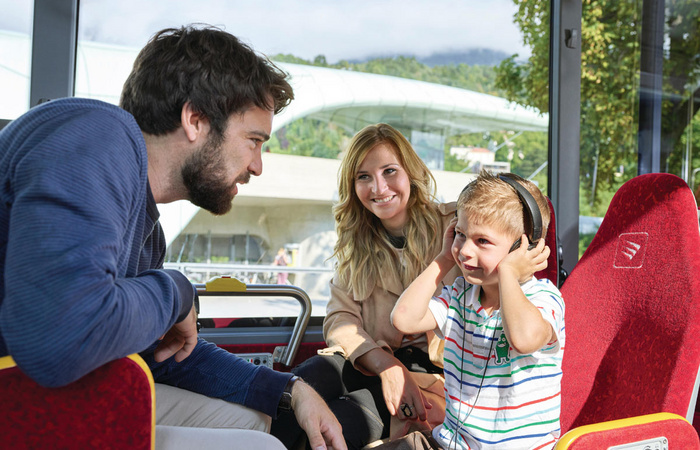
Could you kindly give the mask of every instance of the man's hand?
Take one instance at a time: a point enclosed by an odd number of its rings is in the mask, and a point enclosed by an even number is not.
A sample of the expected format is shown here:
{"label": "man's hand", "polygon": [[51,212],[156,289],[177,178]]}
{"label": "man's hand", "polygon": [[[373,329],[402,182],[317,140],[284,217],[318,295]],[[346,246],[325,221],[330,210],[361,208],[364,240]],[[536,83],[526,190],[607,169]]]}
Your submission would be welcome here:
{"label": "man's hand", "polygon": [[332,449],[337,450],[347,450],[341,426],[320,395],[311,387],[300,380],[293,384],[291,405],[298,423],[307,434],[310,448],[316,450]]}
{"label": "man's hand", "polygon": [[180,362],[189,356],[197,344],[197,314],[194,305],[187,317],[174,325],[163,337],[161,342],[154,351],[154,358],[156,362],[161,362],[175,355],[175,361]]}

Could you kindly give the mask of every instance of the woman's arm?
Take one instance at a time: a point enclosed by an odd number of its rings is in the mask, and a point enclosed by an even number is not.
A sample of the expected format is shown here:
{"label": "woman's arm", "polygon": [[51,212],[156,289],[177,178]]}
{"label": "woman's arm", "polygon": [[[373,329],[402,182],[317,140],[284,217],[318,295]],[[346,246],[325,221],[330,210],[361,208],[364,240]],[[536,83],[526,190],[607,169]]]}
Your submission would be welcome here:
{"label": "woman's arm", "polygon": [[[331,296],[327,308],[327,315],[324,321],[324,336],[329,347],[340,346],[343,350],[344,356],[361,372],[370,376],[380,376],[384,400],[390,413],[402,419],[409,418],[399,413],[401,405],[405,403],[413,406],[415,414],[412,418],[426,418],[426,409],[431,407],[430,403],[425,400],[418,386],[412,378],[409,372],[398,359],[394,357],[388,345],[379,345],[364,328],[364,323],[362,319],[361,302],[355,301],[348,292],[337,285],[334,279],[331,283]],[[381,326],[391,326],[387,323]],[[389,321],[387,316],[384,320]]]}
{"label": "woman's arm", "polygon": [[[365,325],[362,315],[362,303],[355,300],[349,292],[337,284],[335,277],[330,283],[330,298],[326,310],[326,316],[323,323],[324,338],[329,347],[341,347],[344,355],[352,364],[356,366],[356,358],[374,349],[383,348],[380,344],[375,341],[365,329]],[[391,350],[387,345],[385,350]]]}

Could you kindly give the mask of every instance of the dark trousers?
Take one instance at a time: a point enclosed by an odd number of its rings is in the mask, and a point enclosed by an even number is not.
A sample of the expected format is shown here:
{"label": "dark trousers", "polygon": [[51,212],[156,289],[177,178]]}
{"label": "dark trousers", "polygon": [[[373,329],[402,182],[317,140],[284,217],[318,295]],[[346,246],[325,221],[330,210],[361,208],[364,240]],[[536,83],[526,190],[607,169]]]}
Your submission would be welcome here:
{"label": "dark trousers", "polygon": [[[314,356],[292,370],[294,374],[299,376],[319,393],[341,424],[348,449],[360,449],[369,443],[389,437],[391,417],[385,403],[379,376],[367,376],[358,371],[340,353],[330,356],[322,355]],[[271,433],[283,442],[288,449],[302,449],[306,436],[298,424],[292,411],[280,415],[277,419],[272,421]],[[427,353],[417,348],[409,346],[396,350],[393,355],[412,372],[441,373],[443,369],[432,364]]]}
{"label": "dark trousers", "polygon": [[[369,443],[389,436],[390,415],[383,398],[380,378],[376,376],[367,376],[358,371],[342,355],[337,354],[330,356],[320,355],[312,357],[291,371],[299,376],[319,393],[341,424],[348,449],[360,449]],[[288,449],[303,448],[301,443],[305,442],[306,435],[297,422],[293,412],[288,412],[279,415],[277,419],[272,421],[271,434],[279,438]]]}

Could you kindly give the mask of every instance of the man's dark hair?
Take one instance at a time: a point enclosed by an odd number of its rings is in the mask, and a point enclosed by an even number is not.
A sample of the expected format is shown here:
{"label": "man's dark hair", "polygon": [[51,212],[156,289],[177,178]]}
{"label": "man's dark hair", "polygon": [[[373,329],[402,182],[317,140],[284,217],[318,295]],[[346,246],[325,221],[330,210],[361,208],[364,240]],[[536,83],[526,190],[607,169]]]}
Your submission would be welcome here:
{"label": "man's dark hair", "polygon": [[208,119],[214,132],[221,137],[230,114],[243,112],[253,105],[278,113],[293,100],[293,91],[287,80],[287,75],[265,57],[260,55],[234,36],[218,28],[188,25],[178,29],[172,28],[162,30],[155,34],[137,56],[131,73],[125,83],[121,95],[120,106],[134,116],[142,131],[149,134],[162,135],[177,129],[181,124],[181,112],[184,104],[189,101],[193,109]]}

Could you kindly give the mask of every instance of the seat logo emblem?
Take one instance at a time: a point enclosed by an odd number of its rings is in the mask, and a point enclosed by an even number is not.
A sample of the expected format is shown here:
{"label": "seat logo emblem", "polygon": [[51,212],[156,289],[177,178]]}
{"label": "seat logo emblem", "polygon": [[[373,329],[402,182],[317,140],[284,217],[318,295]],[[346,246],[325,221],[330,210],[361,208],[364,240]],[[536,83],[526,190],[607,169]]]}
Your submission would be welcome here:
{"label": "seat logo emblem", "polygon": [[616,268],[642,268],[646,250],[646,246],[648,239],[648,233],[644,232],[638,232],[636,233],[623,233],[619,235],[617,245],[613,266]]}

